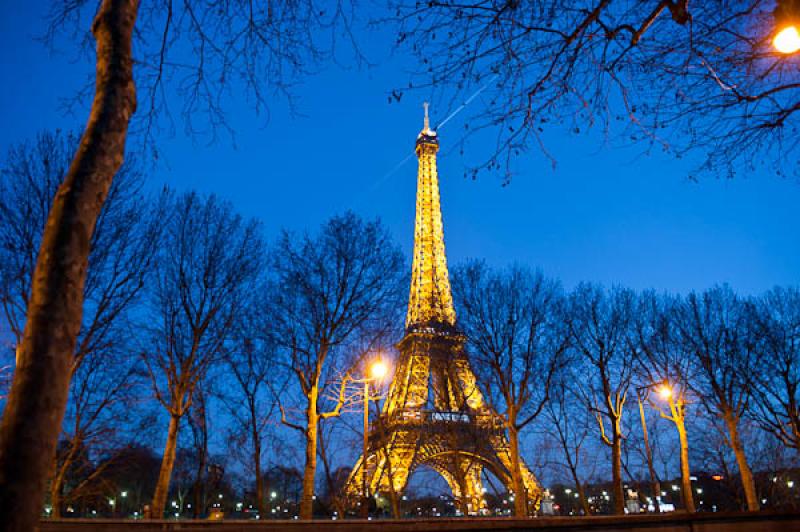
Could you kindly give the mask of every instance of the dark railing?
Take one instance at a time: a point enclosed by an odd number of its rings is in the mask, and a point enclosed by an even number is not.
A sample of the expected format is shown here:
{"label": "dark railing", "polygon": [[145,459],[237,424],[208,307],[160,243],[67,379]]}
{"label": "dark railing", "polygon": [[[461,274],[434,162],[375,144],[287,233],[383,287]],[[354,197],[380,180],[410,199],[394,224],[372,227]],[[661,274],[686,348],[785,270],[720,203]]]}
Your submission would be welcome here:
{"label": "dark railing", "polygon": [[525,531],[558,532],[622,532],[689,532],[701,530],[711,532],[752,532],[800,530],[800,513],[776,513],[763,511],[748,513],[712,513],[690,514],[680,513],[615,517],[572,517],[519,519],[511,518],[446,518],[413,520],[349,520],[333,521],[321,519],[316,521],[231,521],[219,522],[197,521],[160,521],[89,520],[81,519],[43,520],[40,524],[41,532],[165,532],[171,531],[270,532],[402,532],[408,530],[419,532],[445,532],[490,531],[521,532]]}

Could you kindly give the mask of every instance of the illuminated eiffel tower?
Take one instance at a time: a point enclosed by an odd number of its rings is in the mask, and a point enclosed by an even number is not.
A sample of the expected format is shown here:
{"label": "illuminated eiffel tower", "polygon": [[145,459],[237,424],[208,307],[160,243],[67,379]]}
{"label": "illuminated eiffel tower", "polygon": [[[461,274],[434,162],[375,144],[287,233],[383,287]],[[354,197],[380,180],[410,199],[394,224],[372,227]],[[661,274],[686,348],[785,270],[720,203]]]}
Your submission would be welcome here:
{"label": "illuminated eiffel tower", "polygon": [[[482,474],[485,467],[512,492],[510,455],[502,419],[492,413],[485,403],[464,351],[465,339],[457,328],[446,260],[436,159],[439,144],[436,132],[430,129],[426,103],[424,125],[416,141],[418,168],[413,266],[405,334],[397,346],[400,353],[392,383],[380,416],[372,425],[368,438],[369,450],[366,460],[360,456],[348,480],[346,491],[353,499],[380,492],[396,500],[403,492],[410,476],[419,466],[427,466],[440,474],[449,485],[460,511],[466,514],[479,514],[486,506],[483,495]],[[529,510],[537,509],[542,490],[524,462],[521,467],[526,494],[513,494],[527,497]]]}

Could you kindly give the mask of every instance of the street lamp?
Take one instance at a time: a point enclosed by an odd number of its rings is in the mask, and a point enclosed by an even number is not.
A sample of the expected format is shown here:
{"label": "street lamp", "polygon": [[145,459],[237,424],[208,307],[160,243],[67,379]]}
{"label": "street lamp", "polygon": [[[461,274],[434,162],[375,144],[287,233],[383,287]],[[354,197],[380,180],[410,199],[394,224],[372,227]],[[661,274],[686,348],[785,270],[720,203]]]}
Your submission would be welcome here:
{"label": "street lamp", "polygon": [[363,380],[358,382],[363,382],[364,386],[363,438],[362,463],[362,507],[361,509],[362,517],[368,517],[369,513],[369,502],[367,471],[367,460],[369,448],[368,442],[369,426],[369,407],[370,395],[369,388],[370,382],[382,380],[388,372],[388,367],[380,358],[371,363],[367,370],[367,375]]}
{"label": "street lamp", "polygon": [[773,13],[777,28],[776,32],[772,40],[773,47],[780,53],[788,55],[800,51],[800,0],[778,0],[776,7]]}
{"label": "street lamp", "polygon": [[[657,407],[661,413],[661,417],[674,422],[678,432],[680,447],[680,459],[682,490],[682,495],[686,511],[693,514],[696,510],[691,483],[692,479],[689,466],[688,443],[685,424],[686,407],[687,403],[684,393],[684,387],[680,386],[677,390],[665,379],[662,383],[653,386],[659,397],[666,402],[669,408],[669,416]],[[672,486],[674,491],[676,486]]]}
{"label": "street lamp", "polygon": [[664,400],[668,400],[672,397],[673,393],[672,387],[666,382],[662,383],[664,384],[659,385],[657,391],[660,397]]}

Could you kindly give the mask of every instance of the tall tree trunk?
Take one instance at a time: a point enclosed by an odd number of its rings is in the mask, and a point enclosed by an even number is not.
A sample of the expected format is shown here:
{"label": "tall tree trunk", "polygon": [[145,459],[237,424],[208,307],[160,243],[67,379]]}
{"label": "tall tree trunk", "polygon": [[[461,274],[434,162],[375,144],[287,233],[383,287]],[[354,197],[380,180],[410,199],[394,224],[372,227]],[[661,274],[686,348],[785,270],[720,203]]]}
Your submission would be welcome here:
{"label": "tall tree trunk", "polygon": [[690,471],[688,448],[688,442],[685,425],[685,421],[683,415],[674,415],[675,422],[678,430],[680,445],[680,455],[681,475],[684,504],[687,512],[692,513],[696,512],[693,496]]}
{"label": "tall tree trunk", "polygon": [[0,429],[0,511],[5,531],[29,532],[36,529],[42,506],[51,460],[54,455],[67,401],[72,362],[82,318],[83,293],[92,233],[114,176],[123,162],[129,120],[137,107],[132,68],[131,42],[139,0],[103,0],[92,25],[97,51],[95,93],[88,122],[74,159],[54,199],[44,231],[33,277],[25,327],[21,344],[17,348],[16,368]]}
{"label": "tall tree trunk", "polygon": [[61,506],[62,502],[61,493],[61,489],[62,483],[60,482],[56,483],[56,479],[53,479],[50,490],[50,500],[51,508],[50,517],[56,519],[61,518]]}
{"label": "tall tree trunk", "polygon": [[572,476],[576,491],[578,494],[580,503],[585,515],[588,516],[592,515],[591,509],[587,500],[585,488],[578,475],[577,470],[572,459],[568,457],[568,465]]}
{"label": "tall tree trunk", "polygon": [[735,456],[739,470],[747,507],[747,511],[758,511],[760,508],[752,472],[747,461],[746,454],[738,430],[738,418],[731,412],[724,412],[724,419],[727,426],[731,446]]}
{"label": "tall tree trunk", "polygon": [[302,489],[303,487],[300,509],[300,519],[305,520],[311,520],[313,517],[313,509],[317,455],[318,433],[319,415],[317,410],[318,388],[315,384],[308,397],[307,414],[306,443],[305,460]]}
{"label": "tall tree trunk", "polygon": [[64,480],[64,476],[71,461],[68,456],[65,459],[65,463],[60,467],[56,466],[55,474],[52,477],[50,484],[50,502],[52,510],[51,509],[50,517],[55,518],[61,518],[62,495]]}
{"label": "tall tree trunk", "polygon": [[167,439],[158,479],[153,498],[149,517],[155,519],[161,519],[163,516],[176,454],[176,449],[180,416],[174,414],[171,415]]}
{"label": "tall tree trunk", "polygon": [[253,431],[254,444],[253,463],[255,477],[256,495],[258,515],[263,519],[267,519],[267,513],[266,500],[264,494],[263,476],[261,470],[261,444],[257,429],[254,424]]}
{"label": "tall tree trunk", "polygon": [[511,465],[511,471],[514,496],[514,515],[517,517],[526,517],[528,513],[527,508],[527,499],[528,499],[521,468],[519,444],[519,434],[514,421],[509,420],[508,428],[509,450]]}
{"label": "tall tree trunk", "polygon": [[622,479],[621,446],[622,437],[619,417],[614,416],[613,418],[613,437],[611,449],[612,451],[612,476],[613,510],[615,515],[624,515],[625,503],[625,498]]}
{"label": "tall tree trunk", "polygon": [[576,472],[573,472],[573,476],[575,483],[576,489],[579,496],[579,500],[585,516],[593,515],[587,499],[586,494],[585,486],[578,480]]}

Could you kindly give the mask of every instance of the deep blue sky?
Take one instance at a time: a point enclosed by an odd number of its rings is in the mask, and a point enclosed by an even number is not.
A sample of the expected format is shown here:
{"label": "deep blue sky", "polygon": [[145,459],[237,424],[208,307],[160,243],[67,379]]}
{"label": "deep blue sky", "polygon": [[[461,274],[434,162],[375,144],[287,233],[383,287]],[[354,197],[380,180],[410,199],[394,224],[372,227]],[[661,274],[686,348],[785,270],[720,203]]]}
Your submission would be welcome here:
{"label": "deep blue sky", "polygon": [[[451,264],[472,256],[499,265],[517,261],[539,267],[571,287],[581,279],[686,292],[726,281],[741,292],[755,293],[777,284],[795,284],[800,273],[800,233],[797,218],[800,184],[766,175],[749,175],[732,181],[705,176],[698,184],[685,179],[694,163],[662,155],[642,156],[642,147],[622,148],[604,144],[599,136],[551,132],[546,140],[558,163],[555,171],[537,150],[523,155],[517,163],[518,173],[508,187],[488,175],[475,181],[463,178],[465,163],[453,148],[463,124],[460,116],[441,130],[442,152],[439,162],[447,248]],[[381,179],[410,152],[421,125],[422,92],[407,92],[400,103],[387,104],[387,92],[407,83],[407,70],[414,61],[401,53],[390,54],[391,35],[369,34],[367,50],[376,67],[346,70],[331,65],[295,91],[304,118],[290,117],[282,100],[274,101],[269,122],[254,115],[241,94],[228,119],[236,131],[235,143],[226,137],[210,146],[183,136],[180,125],[175,136],[162,136],[158,141],[162,157],[149,178],[154,187],[166,183],[178,189],[194,188],[229,198],[242,213],[262,219],[269,237],[281,227],[296,229],[313,228],[330,216],[348,208],[368,217],[380,216],[408,253],[412,244],[416,164],[413,158],[388,178]],[[31,137],[43,129],[80,127],[86,120],[85,110],[69,117],[62,111],[61,100],[75,95],[93,68],[67,40],[55,54],[33,39],[44,31],[39,2],[3,2],[0,8],[0,124],[0,156],[11,143]],[[480,136],[469,145],[472,160],[483,149]],[[433,122],[437,124],[445,110],[432,108]]]}

